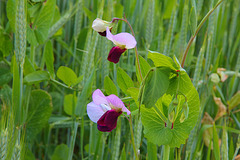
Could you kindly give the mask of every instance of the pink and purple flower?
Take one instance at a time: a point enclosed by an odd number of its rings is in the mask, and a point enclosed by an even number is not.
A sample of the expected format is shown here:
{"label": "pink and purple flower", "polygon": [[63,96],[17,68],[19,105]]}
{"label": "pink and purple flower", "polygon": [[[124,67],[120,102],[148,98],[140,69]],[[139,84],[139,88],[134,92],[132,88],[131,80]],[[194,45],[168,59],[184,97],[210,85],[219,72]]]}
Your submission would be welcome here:
{"label": "pink and purple flower", "polygon": [[114,129],[116,128],[117,122],[118,117],[123,113],[121,112],[126,112],[128,116],[131,113],[125,106],[121,99],[117,97],[118,96],[111,94],[113,95],[106,96],[101,92],[102,91],[98,89],[94,91],[92,96],[93,102],[90,102],[87,106],[87,113],[89,117],[93,122],[97,123],[98,130],[104,132],[110,132]]}
{"label": "pink and purple flower", "polygon": [[113,42],[116,46],[113,47],[110,51],[108,56],[108,60],[114,63],[118,63],[119,61],[120,56],[128,49],[131,49],[135,47],[137,43],[135,39],[131,34],[124,32],[114,35],[110,32],[109,28],[107,26],[106,31],[106,38]]}

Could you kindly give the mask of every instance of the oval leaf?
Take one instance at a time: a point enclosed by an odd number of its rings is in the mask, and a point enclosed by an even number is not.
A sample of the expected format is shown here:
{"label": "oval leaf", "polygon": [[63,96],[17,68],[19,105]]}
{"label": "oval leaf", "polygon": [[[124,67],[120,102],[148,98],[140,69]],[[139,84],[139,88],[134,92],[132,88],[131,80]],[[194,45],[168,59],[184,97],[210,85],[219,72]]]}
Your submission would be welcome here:
{"label": "oval leaf", "polygon": [[51,115],[52,109],[52,100],[50,95],[46,92],[42,90],[35,90],[31,92],[31,95],[29,104],[29,108],[26,123],[26,132],[27,140],[31,140],[35,138],[35,137],[42,129],[47,123]]}
{"label": "oval leaf", "polygon": [[111,94],[118,95],[116,86],[115,85],[112,80],[111,80],[109,76],[106,76],[104,79],[104,88],[107,94],[110,95]]}
{"label": "oval leaf", "polygon": [[61,80],[66,84],[69,86],[74,85],[78,80],[77,76],[73,70],[65,66],[61,66],[61,68],[60,66],[57,72],[57,77]]}
{"label": "oval leaf", "polygon": [[50,78],[50,76],[48,72],[46,71],[36,71],[34,72],[33,72],[24,77],[24,82],[28,84],[29,85],[39,83],[43,81],[49,80]]}

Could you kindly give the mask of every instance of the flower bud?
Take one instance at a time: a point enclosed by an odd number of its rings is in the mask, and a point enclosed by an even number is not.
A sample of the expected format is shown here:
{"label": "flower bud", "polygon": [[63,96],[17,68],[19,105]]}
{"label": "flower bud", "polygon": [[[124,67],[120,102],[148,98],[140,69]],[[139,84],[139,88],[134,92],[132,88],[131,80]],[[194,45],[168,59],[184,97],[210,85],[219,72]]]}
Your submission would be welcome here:
{"label": "flower bud", "polygon": [[93,22],[92,27],[94,30],[101,33],[106,32],[106,28],[109,27],[111,29],[113,27],[113,23],[112,22],[108,22],[98,18],[96,18]]}
{"label": "flower bud", "polygon": [[211,81],[216,84],[218,84],[220,81],[220,79],[217,73],[212,73],[210,77]]}

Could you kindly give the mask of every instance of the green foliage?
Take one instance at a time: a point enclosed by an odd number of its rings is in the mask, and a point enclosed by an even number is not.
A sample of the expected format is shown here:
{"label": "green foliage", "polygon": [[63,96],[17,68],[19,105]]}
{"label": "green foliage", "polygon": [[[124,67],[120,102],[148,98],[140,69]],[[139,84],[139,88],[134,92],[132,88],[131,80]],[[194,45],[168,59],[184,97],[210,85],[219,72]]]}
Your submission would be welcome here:
{"label": "green foliage", "polygon": [[[185,143],[185,139],[187,138],[195,124],[197,120],[197,117],[199,109],[199,100],[198,95],[196,90],[191,83],[192,82],[184,79],[189,79],[189,77],[186,77],[182,79],[179,79],[179,83],[185,85],[178,90],[178,91],[186,96],[189,109],[189,114],[188,119],[181,123],[180,120],[180,114],[177,113],[181,111],[181,108],[178,104],[178,112],[175,112],[176,116],[173,125],[173,129],[169,128],[170,127],[165,127],[165,122],[167,125],[167,122],[163,121],[163,120],[155,108],[147,109],[143,108],[142,117],[142,122],[145,127],[144,133],[148,140],[155,144],[161,145],[165,145],[167,144],[171,146],[172,147],[179,147],[180,145]],[[170,96],[165,94],[159,101],[156,105],[160,112],[165,114],[164,111],[166,107],[170,104],[171,100]],[[180,104],[181,104],[185,101],[185,97],[181,97],[180,100]],[[185,87],[184,86],[191,86],[191,88]],[[158,135],[164,135],[162,136],[156,136]]]}
{"label": "green foliage", "polygon": [[48,72],[46,71],[37,71],[30,73],[26,76],[24,78],[24,82],[29,85],[34,84],[36,84],[40,82],[49,80],[50,78],[50,76]]}
{"label": "green foliage", "polygon": [[74,71],[70,68],[65,66],[61,66],[57,71],[57,77],[63,81],[63,82],[69,86],[76,85],[78,83],[78,79],[77,76]]}
{"label": "green foliage", "polygon": [[73,107],[74,109],[77,102],[77,97],[76,96],[72,94],[67,94],[69,95],[65,95],[64,98],[64,111],[69,115],[73,115]]}
{"label": "green foliage", "polygon": [[119,68],[118,67],[117,74],[117,81],[118,85],[123,92],[126,93],[127,89],[131,87],[134,87],[133,81],[132,80],[129,76],[123,69]]}
{"label": "green foliage", "polygon": [[58,145],[55,149],[53,154],[51,158],[51,160],[64,160],[68,158],[68,154],[69,150],[68,146],[65,144],[62,144]]}
{"label": "green foliage", "polygon": [[45,46],[44,51],[44,57],[47,68],[50,73],[51,77],[53,78],[55,77],[54,68],[54,57],[52,45],[51,41],[48,41]]}
{"label": "green foliage", "polygon": [[0,69],[0,86],[2,86],[7,83],[12,79],[12,74],[8,68],[3,67],[1,68]]}
{"label": "green foliage", "polygon": [[44,2],[41,7],[40,10],[36,16],[35,15],[33,20],[29,20],[29,23],[27,29],[29,31],[27,31],[29,35],[28,38],[29,43],[30,43],[35,46],[35,45],[39,43],[40,44],[44,43],[44,41],[46,41],[48,37],[48,32],[50,28],[51,22],[53,21],[55,10],[56,4],[56,0],[49,0],[51,1],[46,1],[46,3]]}
{"label": "green foliage", "polygon": [[111,94],[118,95],[116,86],[115,85],[112,80],[111,80],[109,76],[106,76],[104,80],[104,88],[107,94],[110,95]]}
{"label": "green foliage", "polygon": [[27,118],[26,123],[26,137],[28,141],[33,140],[36,136],[42,129],[47,123],[49,118],[50,118],[52,111],[52,100],[50,95],[46,92],[42,90],[33,90],[31,93],[31,95],[29,103],[29,109]]}
{"label": "green foliage", "polygon": [[[154,0],[91,0],[62,1],[58,0],[8,0],[0,2],[0,159],[129,159],[221,159],[235,159],[240,147],[239,131],[240,127],[239,101],[240,81],[240,47],[239,12],[240,0],[227,1],[187,0],[182,1]],[[108,134],[97,131],[97,125],[90,120],[86,112],[87,104],[92,101],[92,93],[97,89],[101,89],[105,95],[115,94],[122,100],[127,108],[131,111],[131,115],[122,115],[118,117],[117,128]],[[111,63],[107,59],[110,50],[114,44],[105,37],[101,36],[91,28],[94,19],[99,18],[111,22],[113,17],[127,19],[132,28],[124,21],[118,20],[111,31],[114,35],[121,32],[134,33],[137,44],[136,49],[130,49],[122,55],[118,64]],[[215,75],[219,82],[213,84],[211,75]],[[183,65],[184,53],[188,51]],[[197,37],[191,38],[195,32]]]}
{"label": "green foliage", "polygon": [[[142,91],[143,89],[142,94],[140,91],[140,99],[145,106],[146,108],[150,108],[154,106],[158,99],[167,91],[169,84],[169,71],[171,71],[167,68],[163,68],[159,67],[158,68],[154,68],[149,70],[149,72],[145,78],[145,79],[143,82]],[[150,97],[152,98],[149,98]]]}

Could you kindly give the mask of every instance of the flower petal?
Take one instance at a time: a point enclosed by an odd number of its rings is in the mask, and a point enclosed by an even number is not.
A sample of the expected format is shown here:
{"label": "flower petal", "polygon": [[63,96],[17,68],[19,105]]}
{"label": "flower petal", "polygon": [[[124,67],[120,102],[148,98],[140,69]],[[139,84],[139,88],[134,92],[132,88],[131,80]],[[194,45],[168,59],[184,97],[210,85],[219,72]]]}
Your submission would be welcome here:
{"label": "flower petal", "polygon": [[106,31],[107,24],[109,23],[109,22],[101,20],[102,19],[97,18],[93,21],[92,26],[92,27],[95,31],[99,32],[103,32]]}
{"label": "flower petal", "polygon": [[111,95],[110,95],[106,97],[109,103],[111,103],[114,107],[119,108],[123,111],[121,112],[127,112],[127,114],[128,116],[131,112],[126,108],[124,104],[121,100],[120,98],[113,94]]}
{"label": "flower petal", "polygon": [[93,102],[92,102],[88,104],[87,107],[87,113],[89,117],[93,122],[97,123],[97,121],[101,118],[104,113],[105,113],[99,105],[97,105]]}
{"label": "flower petal", "polygon": [[109,28],[107,27],[106,31],[107,33],[106,35],[107,39],[111,40],[114,44],[122,48],[123,46],[127,49],[131,49],[135,47],[137,43],[134,37],[130,34],[125,32],[114,35],[110,32]]}
{"label": "flower petal", "polygon": [[105,96],[101,91],[102,90],[98,89],[94,91],[92,95],[93,102],[98,105],[103,104],[108,104],[108,102]]}
{"label": "flower petal", "polygon": [[115,127],[116,129],[117,120],[119,116],[120,116],[122,112],[117,112],[114,110],[110,110],[106,112],[97,122],[98,126],[98,130],[105,132],[109,132],[113,130]]}
{"label": "flower petal", "polygon": [[110,51],[108,56],[108,60],[111,62],[115,63],[115,64],[119,62],[120,57],[122,53],[126,51],[126,49],[121,49],[120,47],[116,46],[117,47],[113,47]]}

